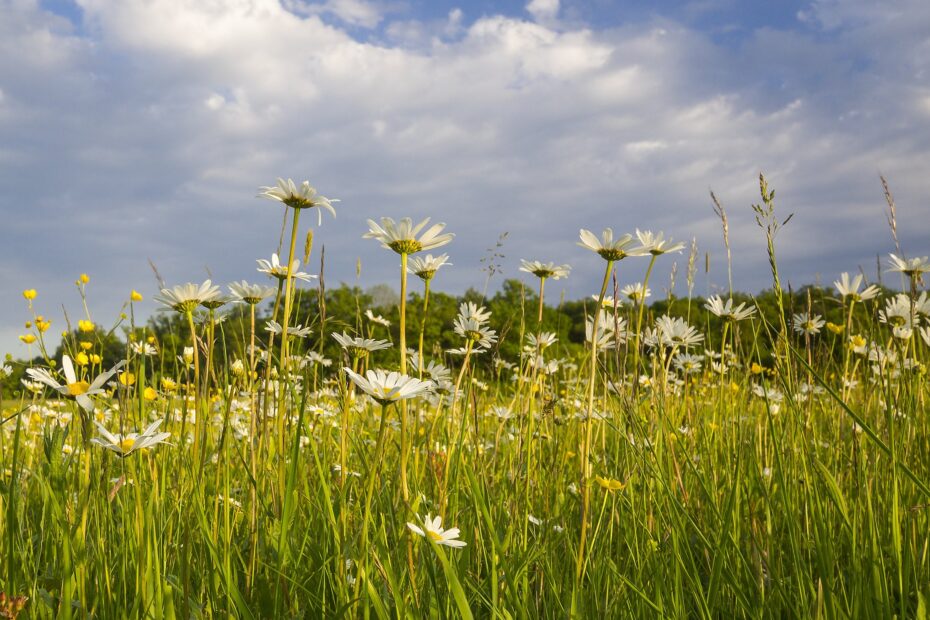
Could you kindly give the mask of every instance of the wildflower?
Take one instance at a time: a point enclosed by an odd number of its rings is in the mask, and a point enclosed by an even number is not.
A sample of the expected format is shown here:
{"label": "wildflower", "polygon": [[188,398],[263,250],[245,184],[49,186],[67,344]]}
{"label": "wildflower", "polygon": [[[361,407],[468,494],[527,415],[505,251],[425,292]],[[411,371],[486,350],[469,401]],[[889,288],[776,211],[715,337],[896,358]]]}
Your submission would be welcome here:
{"label": "wildflower", "polygon": [[534,350],[538,349],[543,350],[554,344],[559,340],[553,332],[541,332],[538,336],[534,334],[528,334],[527,337],[528,345]]}
{"label": "wildflower", "polygon": [[441,527],[442,521],[442,517],[437,515],[434,519],[428,513],[424,519],[422,528],[412,523],[407,522],[407,527],[413,532],[428,539],[437,544],[456,548],[460,548],[466,546],[465,542],[457,539],[461,531],[457,528],[452,528],[445,530]]}
{"label": "wildflower", "polygon": [[35,325],[37,329],[40,333],[44,333],[49,329],[51,325],[51,321],[46,319],[41,316],[37,316],[36,319]]}
{"label": "wildflower", "polygon": [[615,479],[606,478],[599,476],[595,476],[596,483],[607,491],[612,492],[625,489],[626,483]]}
{"label": "wildflower", "polygon": [[751,317],[755,314],[756,308],[752,306],[746,307],[746,303],[741,303],[734,308],[732,298],[728,299],[725,303],[718,294],[709,298],[703,307],[716,316],[732,321],[741,321]]}
{"label": "wildflower", "polygon": [[871,285],[860,292],[859,289],[863,281],[863,276],[858,274],[850,281],[849,275],[846,271],[840,274],[840,280],[834,281],[834,285],[842,298],[851,297],[853,301],[858,302],[865,301],[873,298],[880,294],[880,289],[875,285]]}
{"label": "wildflower", "polygon": [[486,310],[484,306],[479,306],[472,302],[463,302],[459,307],[459,316],[469,318],[473,318],[480,323],[488,322],[492,313]]}
{"label": "wildflower", "polygon": [[130,387],[135,384],[136,380],[135,374],[130,372],[121,372],[118,376],[118,380],[119,384],[125,387]]}
{"label": "wildflower", "polygon": [[87,354],[82,351],[76,354],[73,361],[76,365],[81,366],[88,364],[90,360]]}
{"label": "wildflower", "polygon": [[430,253],[423,257],[412,257],[409,262],[408,267],[408,271],[424,281],[430,281],[440,267],[452,264],[448,262],[448,254],[443,254],[437,257],[433,257]]}
{"label": "wildflower", "polygon": [[119,457],[123,458],[136,451],[148,448],[163,442],[171,435],[167,432],[155,433],[164,420],[157,420],[147,427],[142,433],[112,434],[98,422],[95,423],[102,437],[93,437],[90,442],[117,453]]}
{"label": "wildflower", "polygon": [[556,265],[552,262],[547,263],[543,263],[539,261],[533,261],[521,260],[521,264],[520,271],[530,273],[541,279],[546,279],[550,278],[556,280],[568,277],[571,267],[568,265]]}
{"label": "wildflower", "polygon": [[143,398],[148,401],[153,401],[157,399],[158,395],[155,389],[149,386],[144,389],[143,394]]}
{"label": "wildflower", "polygon": [[157,348],[151,344],[147,343],[134,342],[130,345],[133,352],[139,355],[148,356],[153,356],[157,354]]}
{"label": "wildflower", "polygon": [[134,302],[139,302],[143,301],[143,297],[139,292],[134,289],[133,289],[130,294],[130,300]]}
{"label": "wildflower", "polygon": [[636,236],[640,244],[640,250],[644,253],[648,253],[656,256],[672,252],[680,252],[684,247],[684,243],[672,243],[671,238],[664,240],[664,235],[661,231],[655,234],[650,231],[641,231],[636,228]]}
{"label": "wildflower", "polygon": [[84,319],[78,321],[78,327],[79,331],[84,333],[93,332],[95,327],[93,322],[89,320],[82,320]]}
{"label": "wildflower", "polygon": [[34,343],[36,340],[36,336],[32,333],[28,334],[20,335],[19,338],[22,342],[28,345]]}
{"label": "wildflower", "polygon": [[[299,326],[288,327],[287,331],[289,335],[304,338],[310,335],[312,331],[311,327],[305,327],[298,325]],[[276,334],[281,334],[283,331],[283,327],[275,321],[269,321],[265,326],[266,331]]]}
{"label": "wildflower", "polygon": [[478,349],[487,349],[497,341],[496,331],[488,328],[481,323],[478,319],[460,314],[454,321],[454,329],[455,333],[476,345]]}
{"label": "wildflower", "polygon": [[416,397],[428,391],[432,386],[432,381],[423,381],[395,372],[389,372],[382,370],[367,370],[365,378],[346,367],[344,371],[354,384],[383,405]]}
{"label": "wildflower", "polygon": [[638,256],[644,253],[640,248],[628,248],[632,240],[632,235],[626,233],[614,240],[612,228],[607,228],[603,230],[600,238],[590,231],[585,229],[580,230],[581,241],[576,244],[580,246],[595,252],[607,261],[617,261],[629,256]]}
{"label": "wildflower", "polygon": [[163,390],[167,392],[171,392],[177,390],[178,386],[177,382],[172,379],[168,377],[163,377],[161,380],[161,386]]}
{"label": "wildflower", "polygon": [[335,217],[336,213],[332,203],[339,199],[330,199],[318,194],[317,190],[310,185],[308,181],[303,181],[299,188],[291,179],[278,178],[277,186],[272,187],[264,186],[259,189],[263,190],[258,196],[278,201],[294,209],[301,209],[318,208],[318,226],[322,221],[322,209],[326,209]]}
{"label": "wildflower", "polygon": [[[277,253],[273,253],[271,261],[263,259],[257,259],[258,266],[257,271],[266,274],[279,280],[286,280],[288,276],[288,266],[281,263]],[[291,278],[308,282],[318,276],[299,271],[300,260],[296,258],[291,263]]]}
{"label": "wildflower", "polygon": [[275,294],[276,290],[272,287],[258,284],[250,284],[244,280],[240,282],[234,282],[228,285],[228,289],[232,295],[234,301],[245,303],[249,305],[256,305]]}
{"label": "wildflower", "polygon": [[839,325],[831,322],[827,322],[826,325],[827,329],[832,333],[838,335],[842,333],[845,329],[845,325]]}
{"label": "wildflower", "polygon": [[66,381],[64,385],[59,384],[46,369],[38,368],[30,368],[26,370],[27,375],[34,380],[50,387],[62,395],[73,397],[82,408],[89,413],[93,413],[94,405],[89,396],[104,393],[103,386],[122,366],[125,362],[121,361],[111,369],[99,375],[90,383],[84,380],[77,380],[72,361],[66,353],[61,359]]}
{"label": "wildflower", "polygon": [[240,376],[244,375],[245,371],[245,367],[243,361],[238,359],[231,364],[230,369],[234,376]]}
{"label": "wildflower", "polygon": [[704,336],[697,332],[696,328],[692,327],[683,319],[679,317],[673,318],[665,315],[656,320],[656,335],[658,339],[658,343],[667,346],[678,346],[687,347],[695,345],[703,341]]}
{"label": "wildflower", "polygon": [[825,324],[825,322],[820,315],[811,315],[806,312],[798,313],[793,316],[793,325],[796,332],[807,335],[817,335]]}
{"label": "wildflower", "polygon": [[27,300],[31,302],[33,300],[37,297],[37,293],[36,289],[27,289],[22,292],[23,297]]}
{"label": "wildflower", "polygon": [[81,273],[78,280],[81,284],[85,284],[89,283],[90,278],[89,277],[86,273]]}
{"label": "wildflower", "polygon": [[392,346],[388,341],[352,337],[344,332],[340,334],[333,333],[332,336],[352,357],[359,358],[365,357],[371,352],[386,349]]}
{"label": "wildflower", "polygon": [[424,229],[431,219],[427,218],[414,226],[410,218],[404,218],[395,224],[394,219],[387,217],[382,217],[380,227],[374,220],[368,219],[369,232],[364,234],[362,238],[371,238],[380,241],[383,247],[394,251],[399,254],[413,254],[421,251],[433,249],[447,244],[453,239],[454,235],[450,233],[440,234],[445,227],[444,223],[436,223],[428,229],[417,239],[417,235]]}
{"label": "wildflower", "polygon": [[161,294],[154,297],[155,301],[182,314],[192,312],[200,304],[220,297],[220,291],[209,279],[199,285],[191,283],[176,286],[170,289],[161,289]]}
{"label": "wildflower", "polygon": [[385,327],[390,327],[391,322],[380,315],[374,315],[372,311],[369,309],[365,311],[365,315],[368,319],[374,323],[380,324]]}
{"label": "wildflower", "polygon": [[900,272],[912,278],[920,279],[923,273],[930,272],[930,257],[924,256],[924,257],[908,259],[900,258],[894,254],[890,254],[890,266],[889,271],[894,272]]}
{"label": "wildflower", "polygon": [[631,285],[624,286],[620,291],[620,292],[635,304],[640,303],[651,296],[651,289],[647,288],[641,283],[638,282]]}
{"label": "wildflower", "polygon": [[700,356],[689,354],[680,353],[674,357],[674,367],[685,374],[691,374],[699,372],[702,367],[702,359]]}
{"label": "wildflower", "polygon": [[853,352],[861,355],[867,353],[867,341],[863,336],[859,335],[853,335],[849,337],[849,345]]}

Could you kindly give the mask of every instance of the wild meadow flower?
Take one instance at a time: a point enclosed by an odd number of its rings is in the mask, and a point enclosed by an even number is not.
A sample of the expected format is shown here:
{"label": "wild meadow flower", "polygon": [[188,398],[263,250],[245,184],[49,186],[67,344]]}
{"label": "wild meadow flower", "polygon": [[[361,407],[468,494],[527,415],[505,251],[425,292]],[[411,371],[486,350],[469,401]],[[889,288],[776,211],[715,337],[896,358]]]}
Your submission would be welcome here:
{"label": "wild meadow flower", "polygon": [[656,320],[656,335],[658,344],[665,346],[683,347],[685,348],[699,344],[704,340],[704,336],[697,331],[697,329],[689,325],[683,318],[677,317],[674,318],[664,315]]}
{"label": "wild meadow flower", "polygon": [[414,225],[410,217],[402,218],[398,223],[388,217],[382,217],[380,225],[373,220],[368,219],[369,232],[364,234],[362,238],[371,238],[380,241],[385,249],[390,249],[399,254],[411,254],[440,247],[447,244],[454,238],[454,234],[450,233],[440,234],[445,227],[444,223],[435,224],[420,234],[429,222],[429,217]]}
{"label": "wild meadow flower", "polygon": [[[282,281],[288,279],[288,264],[282,264],[277,253],[273,253],[270,261],[263,259],[257,259],[258,266],[257,271],[268,275]],[[318,277],[307,273],[298,271],[300,266],[300,260],[296,258],[291,262],[290,269],[290,277],[293,279],[308,282]]]}
{"label": "wild meadow flower", "polygon": [[307,180],[303,181],[299,187],[289,178],[285,180],[278,177],[276,186],[266,186],[259,188],[263,191],[258,196],[278,201],[293,209],[298,210],[314,208],[318,208],[318,226],[322,221],[322,210],[326,208],[335,218],[336,212],[332,203],[340,201],[336,199],[330,199],[319,194],[316,189],[311,186]]}
{"label": "wild meadow flower", "polygon": [[594,329],[594,319],[589,316],[586,317],[585,324],[585,334],[586,342],[591,343],[596,331],[596,336],[595,349],[599,351],[602,350],[615,348],[617,344],[617,336],[619,335],[620,342],[625,341],[625,330],[622,329],[625,324],[625,319],[620,319],[621,330],[619,334],[615,332],[616,323],[614,318],[604,315],[598,315],[597,321],[598,325],[597,331]]}
{"label": "wild meadow flower", "polygon": [[595,479],[598,485],[605,490],[609,492],[622,491],[625,487],[627,483],[614,479],[600,476],[596,476]]}
{"label": "wild meadow flower", "polygon": [[254,306],[271,297],[276,294],[275,288],[266,285],[256,284],[250,284],[244,280],[239,282],[234,282],[228,285],[228,288],[234,301]]}
{"label": "wild meadow flower", "polygon": [[541,332],[538,336],[535,334],[527,334],[527,342],[530,348],[533,350],[539,349],[541,351],[556,343],[558,340],[557,336],[551,332]]}
{"label": "wild meadow flower", "polygon": [[684,374],[693,374],[701,371],[703,358],[700,356],[686,353],[678,353],[673,360],[673,366]]}
{"label": "wild meadow flower", "polygon": [[679,252],[685,247],[684,243],[673,243],[671,238],[665,240],[663,232],[654,233],[650,231],[641,231],[637,228],[635,233],[640,245],[639,251],[656,256],[673,252]]}
{"label": "wild meadow flower", "polygon": [[753,306],[746,307],[746,303],[741,303],[734,308],[732,299],[727,299],[725,303],[720,295],[716,295],[707,299],[704,308],[716,316],[732,321],[738,322],[751,317],[755,314],[756,308]]}
{"label": "wild meadow flower", "polygon": [[377,340],[350,336],[344,332],[341,334],[333,333],[332,336],[340,345],[344,349],[354,358],[361,358],[366,356],[371,352],[391,348],[391,343],[385,340]]}
{"label": "wild meadow flower", "polygon": [[651,289],[644,287],[643,283],[638,282],[633,284],[624,286],[620,291],[620,293],[627,297],[629,300],[635,304],[639,304],[651,296]]}
{"label": "wild meadow flower", "polygon": [[904,274],[911,278],[919,280],[924,273],[930,272],[930,257],[916,257],[911,259],[901,258],[894,254],[890,254],[889,268],[888,271],[893,272],[899,272]]}
{"label": "wild meadow flower", "polygon": [[442,517],[437,515],[434,519],[428,513],[422,522],[423,526],[421,527],[413,523],[408,522],[407,527],[413,532],[428,539],[436,544],[456,548],[464,547],[467,543],[458,539],[460,532],[459,528],[442,529]]}
{"label": "wild meadow flower", "polygon": [[[288,326],[287,331],[288,335],[303,338],[308,337],[312,332],[312,327],[304,327],[300,325],[296,326]],[[265,326],[265,330],[277,335],[283,334],[283,327],[275,321],[269,321]]]}
{"label": "wild meadow flower", "polygon": [[521,258],[521,266],[519,270],[525,272],[530,273],[541,279],[551,279],[556,280],[568,277],[570,273],[571,268],[568,264],[557,265],[553,262],[544,263],[535,260],[530,261]]}
{"label": "wild meadow flower", "polygon": [[448,261],[448,254],[443,254],[436,257],[429,254],[421,257],[415,256],[410,258],[408,266],[408,271],[424,281],[428,281],[432,279],[437,271],[442,267],[446,265],[452,265]]}
{"label": "wild meadow flower", "polygon": [[53,377],[49,371],[43,368],[28,368],[25,373],[33,380],[50,387],[61,395],[71,397],[88,413],[94,413],[94,403],[89,397],[105,393],[103,387],[118,370],[124,365],[125,361],[121,361],[109,370],[100,374],[91,382],[77,378],[71,358],[66,353],[62,358],[62,367],[65,377],[65,384],[61,384]]}
{"label": "wild meadow flower", "polygon": [[872,299],[879,295],[881,291],[877,285],[870,285],[860,292],[859,289],[863,281],[863,275],[857,274],[851,281],[848,272],[842,272],[839,280],[834,281],[834,285],[841,297],[845,298],[849,297],[855,302],[860,302]]}
{"label": "wild meadow flower", "polygon": [[793,326],[795,331],[801,334],[808,335],[817,335],[825,324],[825,322],[820,315],[810,315],[807,311],[793,315]]}
{"label": "wild meadow flower", "polygon": [[640,256],[646,253],[643,249],[630,247],[633,237],[629,234],[625,234],[615,239],[611,228],[605,228],[599,237],[589,230],[581,229],[580,234],[581,241],[576,244],[596,253],[606,260],[613,262],[621,260],[629,256]]}
{"label": "wild meadow flower", "polygon": [[383,405],[413,398],[424,394],[432,388],[432,381],[424,381],[396,372],[390,372],[380,369],[368,370],[364,377],[347,368],[342,369],[353,383],[370,396]]}
{"label": "wild meadow flower", "polygon": [[366,318],[370,321],[388,328],[390,327],[391,323],[389,320],[380,315],[374,315],[371,309],[367,309],[365,313]]}
{"label": "wild meadow flower", "polygon": [[472,343],[478,349],[489,349],[497,340],[496,331],[485,326],[484,322],[473,316],[468,316],[463,314],[459,314],[454,321],[454,329],[455,333],[462,337],[468,342]]}
{"label": "wild meadow flower", "polygon": [[130,433],[125,435],[110,433],[100,422],[95,422],[101,437],[93,437],[90,442],[116,453],[119,457],[123,458],[136,451],[145,449],[164,442],[171,436],[169,432],[155,432],[164,420],[157,420],[140,433]]}
{"label": "wild meadow flower", "polygon": [[161,294],[154,296],[155,301],[182,314],[190,313],[201,304],[221,297],[220,289],[208,279],[199,285],[192,283],[161,289]]}

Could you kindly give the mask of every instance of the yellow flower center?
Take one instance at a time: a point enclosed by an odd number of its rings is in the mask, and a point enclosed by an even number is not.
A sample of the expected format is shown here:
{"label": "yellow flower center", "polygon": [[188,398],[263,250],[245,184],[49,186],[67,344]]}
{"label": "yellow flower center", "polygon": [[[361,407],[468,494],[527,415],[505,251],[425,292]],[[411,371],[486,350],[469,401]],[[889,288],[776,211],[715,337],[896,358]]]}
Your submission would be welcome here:
{"label": "yellow flower center", "polygon": [[426,530],[426,534],[429,538],[431,540],[434,542],[438,542],[442,540],[443,540],[441,534],[431,530]]}
{"label": "yellow flower center", "polygon": [[127,453],[132,450],[136,442],[134,438],[128,437],[121,440],[119,444],[120,449],[125,453]]}
{"label": "yellow flower center", "polygon": [[67,384],[68,393],[72,396],[76,396],[85,394],[89,390],[90,386],[89,382],[83,381],[79,381]]}

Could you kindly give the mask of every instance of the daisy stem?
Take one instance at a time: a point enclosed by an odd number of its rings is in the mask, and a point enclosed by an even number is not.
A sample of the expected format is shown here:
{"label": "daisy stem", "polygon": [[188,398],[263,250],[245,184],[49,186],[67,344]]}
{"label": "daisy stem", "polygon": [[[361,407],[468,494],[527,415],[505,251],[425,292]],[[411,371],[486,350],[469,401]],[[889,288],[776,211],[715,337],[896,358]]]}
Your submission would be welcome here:
{"label": "daisy stem", "polygon": [[378,477],[384,450],[384,439],[386,427],[388,404],[384,402],[381,407],[381,417],[375,449],[375,455],[369,466],[365,505],[359,551],[359,568],[360,574],[356,584],[355,600],[358,600],[362,582],[367,579],[368,533],[371,517],[371,503],[374,491],[375,482]]}
{"label": "daisy stem", "polygon": [[588,514],[590,507],[590,500],[588,452],[591,439],[591,428],[590,419],[593,413],[595,388],[597,369],[597,335],[599,318],[614,262],[608,260],[593,320],[591,340],[591,352],[586,415],[582,423],[582,442],[580,454],[582,498],[581,530],[576,563],[575,578],[572,597],[573,603],[578,594],[585,564],[585,549],[588,525]]}
{"label": "daisy stem", "polygon": [[427,278],[425,281],[423,312],[420,328],[419,337],[418,355],[419,365],[419,379],[423,379],[423,368],[425,363],[424,356],[424,340],[427,317],[429,305],[430,289],[431,279]]}
{"label": "daisy stem", "polygon": [[[638,313],[636,330],[634,334],[634,354],[633,367],[634,379],[638,378],[639,374],[640,340],[646,300],[646,292],[651,272],[655,263],[657,256],[652,254],[644,279],[641,299],[639,301]],[[634,380],[634,390],[636,390],[638,385],[638,381]]]}
{"label": "daisy stem", "polygon": [[[286,379],[289,365],[289,354],[288,350],[289,340],[288,328],[293,294],[293,265],[299,221],[300,209],[293,209],[293,218],[290,243],[287,264],[287,272],[285,284],[285,293],[284,314],[282,320],[281,349],[281,356],[279,362],[279,368],[282,381]],[[286,391],[282,389],[279,398],[279,409],[277,417],[278,423],[279,452],[283,454],[285,449],[284,424],[286,417],[284,413],[284,402]]]}
{"label": "daisy stem", "polygon": [[[193,363],[194,379],[193,383],[194,397],[195,424],[194,437],[194,456],[196,462],[200,454],[202,447],[202,421],[199,409],[200,397],[199,347],[198,346],[195,327],[193,317],[193,311],[189,309],[186,313],[191,339],[193,352]],[[187,402],[185,399],[185,411],[182,423],[187,420]]]}

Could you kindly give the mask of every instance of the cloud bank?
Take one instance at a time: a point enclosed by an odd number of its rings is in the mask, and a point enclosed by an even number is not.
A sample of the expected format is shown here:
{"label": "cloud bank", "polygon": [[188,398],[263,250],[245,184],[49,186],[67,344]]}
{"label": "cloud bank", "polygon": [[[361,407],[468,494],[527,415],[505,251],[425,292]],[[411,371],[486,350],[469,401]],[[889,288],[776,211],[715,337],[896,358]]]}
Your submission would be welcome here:
{"label": "cloud bank", "polygon": [[[769,284],[763,238],[748,207],[758,200],[757,174],[763,170],[777,191],[778,212],[796,215],[778,240],[784,274],[796,286],[862,267],[874,278],[875,256],[895,249],[884,222],[880,172],[887,174],[898,201],[902,247],[910,255],[930,253],[930,175],[930,5],[921,1],[816,1],[805,5],[790,26],[754,27],[737,38],[721,38],[669,13],[608,25],[578,21],[573,3],[533,0],[513,15],[482,13],[463,4],[441,19],[419,15],[404,4],[358,0],[79,0],[65,10],[32,0],[0,0],[0,258],[0,352],[25,353],[16,338],[27,315],[18,293],[25,288],[39,288],[38,307],[61,328],[61,302],[74,312],[81,306],[72,282],[81,271],[91,274],[90,309],[103,320],[114,317],[132,287],[149,297],[156,291],[149,257],[167,281],[257,279],[254,260],[277,250],[283,214],[277,204],[254,198],[258,188],[281,176],[310,180],[323,194],[340,198],[338,219],[326,219],[315,240],[327,248],[327,280],[354,282],[356,257],[362,260],[361,285],[395,281],[396,261],[375,243],[360,239],[368,217],[434,217],[458,235],[448,249],[455,265],[435,285],[451,292],[484,285],[479,260],[504,230],[505,276],[516,277],[519,258],[569,262],[576,268],[563,286],[569,296],[588,295],[597,284],[600,259],[575,246],[578,228],[661,229],[677,239],[697,238],[701,253],[710,252],[711,273],[699,273],[695,292],[704,293],[727,283],[721,236],[707,192],[712,187],[730,214],[737,288],[754,291]],[[655,287],[665,286],[673,260],[679,261],[678,292],[684,294],[685,255],[661,262]],[[621,263],[620,282],[640,280],[645,264]]]}

